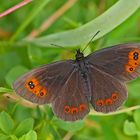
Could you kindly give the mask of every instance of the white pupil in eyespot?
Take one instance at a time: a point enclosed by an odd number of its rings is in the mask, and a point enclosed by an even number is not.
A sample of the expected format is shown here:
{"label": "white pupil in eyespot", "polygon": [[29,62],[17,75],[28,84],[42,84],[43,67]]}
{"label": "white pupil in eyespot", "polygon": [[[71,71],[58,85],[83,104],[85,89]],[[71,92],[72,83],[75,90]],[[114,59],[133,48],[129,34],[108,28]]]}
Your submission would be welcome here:
{"label": "white pupil in eyespot", "polygon": [[33,82],[31,80],[28,84],[31,89],[33,89],[35,86]]}

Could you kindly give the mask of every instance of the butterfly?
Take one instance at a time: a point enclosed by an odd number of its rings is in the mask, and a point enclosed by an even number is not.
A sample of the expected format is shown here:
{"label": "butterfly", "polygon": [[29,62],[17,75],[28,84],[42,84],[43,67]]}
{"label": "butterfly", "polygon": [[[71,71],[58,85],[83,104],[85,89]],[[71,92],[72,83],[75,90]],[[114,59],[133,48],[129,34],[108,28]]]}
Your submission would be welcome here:
{"label": "butterfly", "polygon": [[20,77],[13,83],[13,87],[16,93],[28,100],[34,103],[43,104],[51,104],[54,114],[59,118],[66,121],[74,121],[82,119],[88,114],[90,110],[89,105],[91,104],[94,109],[98,112],[108,113],[109,112],[116,111],[124,102],[127,98],[128,95],[125,83],[129,81],[134,79],[140,75],[140,43],[129,43],[127,44],[122,44],[106,48],[96,51],[85,57],[83,53],[79,49],[76,51],[75,60],[64,60],[41,66],[32,70]]}

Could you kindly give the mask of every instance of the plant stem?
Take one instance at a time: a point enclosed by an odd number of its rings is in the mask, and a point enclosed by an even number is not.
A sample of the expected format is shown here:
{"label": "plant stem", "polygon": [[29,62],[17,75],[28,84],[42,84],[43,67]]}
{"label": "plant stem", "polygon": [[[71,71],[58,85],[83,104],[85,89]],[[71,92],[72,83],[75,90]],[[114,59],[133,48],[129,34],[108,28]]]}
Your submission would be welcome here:
{"label": "plant stem", "polygon": [[93,111],[90,112],[92,113],[89,113],[95,116],[109,116],[116,115],[129,112],[130,111],[140,109],[140,105],[138,105],[136,106],[130,107],[125,109],[119,110],[115,112],[109,113],[106,114]]}
{"label": "plant stem", "polygon": [[13,12],[18,9],[31,2],[33,1],[31,0],[24,0],[24,1],[12,7],[0,14],[0,18],[1,18]]}

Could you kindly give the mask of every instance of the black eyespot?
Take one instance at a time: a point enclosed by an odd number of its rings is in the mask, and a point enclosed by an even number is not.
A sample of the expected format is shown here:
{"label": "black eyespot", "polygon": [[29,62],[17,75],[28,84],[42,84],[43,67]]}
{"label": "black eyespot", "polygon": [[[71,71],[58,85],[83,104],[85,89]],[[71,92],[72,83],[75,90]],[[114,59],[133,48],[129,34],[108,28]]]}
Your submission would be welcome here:
{"label": "black eyespot", "polygon": [[99,105],[102,106],[102,103],[100,101]]}
{"label": "black eyespot", "polygon": [[138,56],[140,54],[138,52],[134,52],[133,54],[134,56]]}
{"label": "black eyespot", "polygon": [[28,82],[29,87],[32,89],[36,86],[34,84],[31,80],[30,82]]}
{"label": "black eyespot", "polygon": [[114,96],[113,95],[113,99],[116,99],[118,97]]}
{"label": "black eyespot", "polygon": [[138,56],[134,56],[133,58],[134,60],[138,60]]}
{"label": "black eyespot", "polygon": [[133,68],[129,68],[130,71],[133,71]]}
{"label": "black eyespot", "polygon": [[68,112],[69,112],[69,108],[65,108],[65,111]]}
{"label": "black eyespot", "polygon": [[44,92],[40,92],[40,96],[43,96],[44,94]]}

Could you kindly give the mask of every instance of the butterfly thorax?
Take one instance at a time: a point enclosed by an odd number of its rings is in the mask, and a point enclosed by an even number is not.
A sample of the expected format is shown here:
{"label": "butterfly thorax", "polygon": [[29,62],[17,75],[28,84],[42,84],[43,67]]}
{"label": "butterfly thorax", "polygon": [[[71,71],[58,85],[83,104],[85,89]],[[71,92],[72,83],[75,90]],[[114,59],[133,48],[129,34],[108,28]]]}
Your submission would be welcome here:
{"label": "butterfly thorax", "polygon": [[86,64],[86,60],[83,53],[79,50],[81,49],[78,49],[76,52],[75,58],[76,56],[76,61],[75,61],[77,66],[79,70],[82,74],[85,74],[87,70]]}
{"label": "butterfly thorax", "polygon": [[84,55],[81,51],[80,53],[80,49],[79,48],[76,52],[76,55],[75,56],[77,61],[83,60],[84,59]]}

